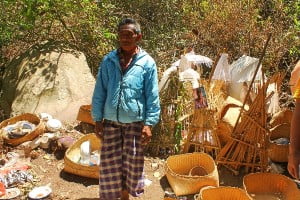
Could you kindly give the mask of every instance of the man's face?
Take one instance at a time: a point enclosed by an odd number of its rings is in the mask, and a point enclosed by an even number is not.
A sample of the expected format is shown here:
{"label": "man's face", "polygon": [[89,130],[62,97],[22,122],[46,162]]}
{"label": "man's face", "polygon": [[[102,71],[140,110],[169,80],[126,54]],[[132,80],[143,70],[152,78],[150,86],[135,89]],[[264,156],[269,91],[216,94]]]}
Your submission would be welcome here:
{"label": "man's face", "polygon": [[119,43],[121,48],[126,51],[132,50],[135,48],[136,48],[137,43],[141,38],[141,34],[137,34],[135,31],[135,26],[132,24],[128,24],[121,26],[119,31],[118,33],[119,39]]}

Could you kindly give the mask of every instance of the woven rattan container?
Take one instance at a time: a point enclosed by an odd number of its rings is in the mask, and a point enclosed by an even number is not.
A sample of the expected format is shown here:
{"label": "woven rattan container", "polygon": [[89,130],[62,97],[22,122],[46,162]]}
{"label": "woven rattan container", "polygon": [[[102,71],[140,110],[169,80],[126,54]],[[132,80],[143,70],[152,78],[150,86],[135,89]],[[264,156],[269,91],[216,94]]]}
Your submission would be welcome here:
{"label": "woven rattan container", "polygon": [[246,191],[240,188],[232,187],[228,187],[222,186],[220,187],[205,187],[201,189],[199,194],[197,199],[195,200],[252,200],[252,198],[248,195]]}
{"label": "woven rattan container", "polygon": [[275,142],[275,140],[281,138],[285,138],[289,140],[290,136],[290,124],[286,123],[282,124],[280,124],[276,126],[270,130],[270,138],[268,147],[267,152],[268,150],[268,156],[272,161],[277,162],[286,162],[288,161],[289,145],[290,144],[279,144]]}
{"label": "woven rattan container", "polygon": [[44,124],[37,115],[29,113],[25,113],[8,119],[1,122],[0,125],[0,130],[8,125],[17,123],[19,121],[27,121],[36,125],[35,129],[27,134],[19,138],[10,139],[6,137],[4,137],[4,141],[8,144],[14,146],[16,146],[24,142],[33,140],[45,131],[45,126]]}
{"label": "woven rattan container", "polygon": [[273,194],[280,194],[284,200],[296,200],[300,199],[300,194],[298,189],[295,183],[289,178],[285,176],[280,174],[268,173],[252,173],[245,176],[244,175],[243,182],[244,188],[250,196],[250,194],[256,194],[254,195],[268,194],[272,195]]}
{"label": "woven rattan container", "polygon": [[95,123],[92,118],[91,113],[91,105],[82,105],[79,109],[78,115],[77,116],[77,120],[83,122],[88,123],[94,125],[95,125]]}
{"label": "woven rattan container", "polygon": [[[217,168],[215,163],[211,156],[205,153],[186,153],[188,154],[183,154],[171,156],[166,160],[165,169],[167,179],[172,188],[174,192],[177,196],[182,195],[194,194],[199,193],[200,189],[205,186],[219,186],[219,178]],[[203,167],[207,173],[207,175],[201,176],[193,176],[189,175],[192,168],[197,166]]]}
{"label": "woven rattan container", "polygon": [[82,143],[89,140],[91,144],[91,151],[100,150],[101,144],[100,139],[93,133],[86,135],[82,137],[73,144],[66,152],[64,158],[64,171],[68,172],[69,173],[81,176],[86,177],[98,179],[99,177],[99,166],[97,165],[92,166],[84,165],[81,164],[77,162],[75,162],[80,154],[80,147]]}
{"label": "woven rattan container", "polygon": [[284,109],[280,111],[276,113],[275,113],[270,121],[271,128],[272,127],[274,127],[281,124],[286,123],[290,124],[291,122],[292,117],[293,113],[293,111],[288,109]]}

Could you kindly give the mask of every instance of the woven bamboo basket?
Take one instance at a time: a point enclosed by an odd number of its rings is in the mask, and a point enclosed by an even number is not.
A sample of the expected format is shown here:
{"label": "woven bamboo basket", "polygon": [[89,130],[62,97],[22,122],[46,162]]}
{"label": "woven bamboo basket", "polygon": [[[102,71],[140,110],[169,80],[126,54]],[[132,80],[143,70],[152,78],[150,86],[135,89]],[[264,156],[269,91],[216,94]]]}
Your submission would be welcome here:
{"label": "woven bamboo basket", "polygon": [[80,154],[80,147],[82,143],[89,140],[91,144],[91,151],[99,150],[101,146],[101,144],[100,140],[93,132],[82,137],[78,140],[69,148],[67,150],[64,157],[64,171],[68,172],[69,173],[81,176],[86,177],[98,179],[99,177],[99,166],[91,166],[83,165],[74,161]]}
{"label": "woven bamboo basket", "polygon": [[77,116],[77,120],[83,122],[88,123],[94,125],[95,125],[95,123],[92,118],[91,113],[91,105],[82,105],[79,109],[78,115]]}
{"label": "woven bamboo basket", "polygon": [[286,123],[283,124],[280,124],[276,126],[270,130],[270,138],[268,147],[267,152],[268,150],[268,156],[272,161],[277,162],[287,162],[288,160],[289,148],[289,144],[279,144],[273,141],[280,138],[285,138],[289,139],[290,137],[290,124]]}
{"label": "woven bamboo basket", "polygon": [[27,141],[31,141],[37,137],[44,132],[45,128],[45,126],[44,124],[37,115],[29,113],[25,113],[8,119],[1,122],[0,125],[0,130],[8,125],[17,123],[19,121],[27,121],[36,125],[35,129],[31,132],[19,138],[16,138],[10,139],[6,137],[4,137],[5,144],[6,143],[10,145],[15,146]]}
{"label": "woven bamboo basket", "polygon": [[222,120],[221,119],[218,123],[217,127],[216,132],[220,141],[220,143],[222,147],[226,145],[226,143],[230,141],[232,139],[231,135],[233,128],[228,122]]}
{"label": "woven bamboo basket", "polygon": [[223,186],[219,187],[205,187],[201,189],[199,194],[197,199],[195,200],[252,200],[252,198],[248,195],[246,191],[240,188],[232,187]]}
{"label": "woven bamboo basket", "polygon": [[280,111],[276,113],[275,113],[270,121],[270,122],[271,127],[274,127],[280,124],[287,123],[291,123],[292,115],[293,115],[293,111],[292,111],[288,109],[285,109]]}
{"label": "woven bamboo basket", "polygon": [[252,174],[245,175],[243,179],[243,183],[244,187],[248,194],[255,195],[278,195],[282,196],[282,199],[287,200],[296,200],[300,199],[300,194],[296,184],[289,178],[285,176],[280,174],[268,173],[250,173]]}
{"label": "woven bamboo basket", "polygon": [[[219,177],[216,165],[212,157],[205,153],[186,153],[188,154],[183,154],[171,156],[166,160],[165,169],[167,179],[172,188],[174,192],[177,196],[181,195],[185,195],[199,193],[200,189],[205,186],[219,186]],[[189,175],[191,169],[197,166],[203,167],[207,173],[207,175],[201,176],[193,176]]]}

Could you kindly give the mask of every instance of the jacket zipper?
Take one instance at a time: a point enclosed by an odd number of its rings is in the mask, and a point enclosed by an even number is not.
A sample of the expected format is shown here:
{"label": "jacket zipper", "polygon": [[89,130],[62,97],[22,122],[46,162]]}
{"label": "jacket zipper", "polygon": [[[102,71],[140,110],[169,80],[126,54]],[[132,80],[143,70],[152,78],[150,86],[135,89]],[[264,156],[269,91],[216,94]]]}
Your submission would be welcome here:
{"label": "jacket zipper", "polygon": [[138,110],[138,117],[140,117],[141,111],[139,104],[137,100],[138,99],[135,99],[137,104]]}
{"label": "jacket zipper", "polygon": [[117,113],[117,121],[120,122],[119,119],[119,110],[121,98],[122,89],[123,77],[123,73],[121,69],[120,68],[121,78],[120,88],[118,100]]}
{"label": "jacket zipper", "polygon": [[[132,60],[132,61],[126,70],[125,69],[124,73],[120,67],[119,68],[121,75],[121,79],[120,88],[118,101],[117,112],[117,121],[120,122],[119,119],[119,110],[120,106],[121,98],[122,89],[123,77],[127,72],[134,64],[136,59]],[[139,111],[140,113],[140,109],[139,107]]]}

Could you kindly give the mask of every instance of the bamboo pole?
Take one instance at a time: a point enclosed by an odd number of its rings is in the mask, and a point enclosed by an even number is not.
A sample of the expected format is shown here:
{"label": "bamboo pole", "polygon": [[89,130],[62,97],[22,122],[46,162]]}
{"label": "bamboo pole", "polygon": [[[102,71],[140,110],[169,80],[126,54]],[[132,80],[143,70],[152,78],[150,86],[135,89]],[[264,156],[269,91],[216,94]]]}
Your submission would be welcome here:
{"label": "bamboo pole", "polygon": [[260,56],[258,64],[255,71],[248,90],[242,106],[241,112],[239,114],[237,120],[233,129],[233,132],[235,132],[236,127],[241,116],[241,113],[244,109],[245,105],[248,100],[250,93],[251,90],[257,74],[259,69],[262,62],[262,60],[266,52],[266,49],[271,38],[271,34],[269,34],[266,42],[263,49],[261,56]]}
{"label": "bamboo pole", "polygon": [[219,61],[221,57],[221,54],[219,53],[215,63],[213,65],[209,78],[208,85],[210,85],[212,77],[215,71],[217,64]]}

